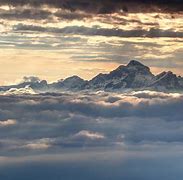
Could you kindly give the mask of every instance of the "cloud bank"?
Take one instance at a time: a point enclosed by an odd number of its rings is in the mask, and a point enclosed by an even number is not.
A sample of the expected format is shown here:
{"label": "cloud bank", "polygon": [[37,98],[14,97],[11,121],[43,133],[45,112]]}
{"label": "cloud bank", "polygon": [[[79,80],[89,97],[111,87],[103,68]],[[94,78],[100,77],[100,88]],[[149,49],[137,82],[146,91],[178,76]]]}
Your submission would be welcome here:
{"label": "cloud bank", "polygon": [[[78,93],[66,93],[56,94],[52,93],[31,95],[0,95],[0,176],[7,180],[26,179],[31,180],[39,178],[44,179],[66,179],[70,180],[74,177],[82,180],[87,178],[91,179],[134,179],[138,178],[143,180],[148,179],[158,179],[164,176],[167,180],[182,179],[182,168],[183,132],[182,110],[183,102],[183,94],[179,93],[165,93],[150,91],[139,91],[127,92],[122,94],[102,92],[88,92]],[[171,168],[168,172],[166,168]]]}
{"label": "cloud bank", "polygon": [[75,0],[77,1],[69,0],[41,0],[37,1],[33,0],[22,0],[24,1],[16,0],[0,0],[0,4],[5,4],[15,6],[20,5],[18,6],[27,5],[35,6],[50,5],[59,8],[68,9],[72,11],[81,10],[89,12],[93,12],[103,14],[115,12],[120,10],[126,12],[142,12],[142,11],[146,12],[167,11],[174,11],[179,12],[177,11],[182,11],[182,1],[180,0],[167,0],[166,3],[162,0],[157,0],[153,1],[149,0],[141,0],[137,2],[138,1],[132,0],[126,2],[122,0],[110,0],[100,1],[96,0],[92,1],[86,0]]}
{"label": "cloud bank", "polygon": [[0,155],[7,156],[5,155],[17,153],[22,155],[27,153],[26,149],[29,149],[29,153],[36,153],[41,151],[45,152],[49,152],[71,148],[107,147],[110,148],[134,146],[137,144],[142,145],[174,144],[175,143],[182,144],[182,128],[183,126],[182,117],[183,95],[178,93],[169,93],[171,94],[149,91],[139,91],[137,92],[131,92],[123,94],[111,93],[95,93],[87,92],[78,94],[76,93],[33,95],[8,95],[0,96],[0,126],[1,146]]}
{"label": "cloud bank", "polygon": [[96,36],[103,36],[110,37],[114,36],[121,37],[146,37],[150,38],[159,37],[163,37],[182,38],[183,36],[183,32],[180,32],[169,30],[153,29],[153,28],[149,30],[129,30],[115,29],[101,28],[93,27],[93,28],[82,26],[68,26],[63,28],[59,28],[49,27],[47,28],[39,26],[27,25],[19,24],[15,26],[12,28],[16,31],[24,31],[43,32],[53,33],[70,34],[77,35]]}

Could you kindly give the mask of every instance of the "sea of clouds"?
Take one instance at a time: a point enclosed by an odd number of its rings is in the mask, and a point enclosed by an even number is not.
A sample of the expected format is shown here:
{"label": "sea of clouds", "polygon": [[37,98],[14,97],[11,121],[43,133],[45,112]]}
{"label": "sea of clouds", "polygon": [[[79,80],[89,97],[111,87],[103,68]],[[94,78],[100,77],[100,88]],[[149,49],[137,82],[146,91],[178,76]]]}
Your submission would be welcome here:
{"label": "sea of clouds", "polygon": [[[35,179],[39,177],[43,179],[59,179],[71,179],[74,177],[69,173],[72,172],[77,179],[86,179],[90,173],[91,175],[90,179],[114,179],[119,179],[123,178],[132,179],[152,179],[162,177],[169,179],[181,179],[182,175],[181,167],[183,164],[181,158],[183,154],[183,94],[179,93],[168,93],[149,91],[135,91],[123,93],[101,92],[94,92],[86,91],[84,92],[65,92],[58,94],[54,93],[38,94],[9,94],[0,96],[0,177],[7,179]],[[169,168],[169,173],[165,170]],[[31,174],[28,178],[26,174]],[[45,172],[46,168],[50,170]],[[113,168],[113,170],[107,171]],[[8,173],[10,171],[12,175]]]}

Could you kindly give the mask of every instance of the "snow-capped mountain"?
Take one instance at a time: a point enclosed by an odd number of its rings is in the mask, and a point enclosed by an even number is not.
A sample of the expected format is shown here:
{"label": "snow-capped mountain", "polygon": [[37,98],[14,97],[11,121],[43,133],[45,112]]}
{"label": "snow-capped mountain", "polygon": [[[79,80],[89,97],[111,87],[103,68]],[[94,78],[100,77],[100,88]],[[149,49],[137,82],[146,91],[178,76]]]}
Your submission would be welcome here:
{"label": "snow-capped mountain", "polygon": [[87,81],[86,81],[81,78],[77,76],[72,76],[65,79],[66,80],[61,80],[57,82],[55,82],[51,84],[49,84],[49,87],[52,89],[70,89],[75,90],[84,89],[87,83]]}
{"label": "snow-capped mountain", "polygon": [[163,72],[159,74],[156,76],[155,77],[155,78],[149,86],[150,87],[156,90],[162,90],[160,91],[171,90],[183,90],[183,78],[179,76],[178,78],[177,75],[170,71],[167,72]]}
{"label": "snow-capped mountain", "polygon": [[126,66],[121,65],[116,69],[112,71],[107,74],[103,74],[101,73],[96,76],[92,79],[88,81],[81,78],[77,76],[73,76],[69,77],[64,80],[60,80],[54,83],[48,84],[46,80],[40,80],[39,78],[35,77],[24,78],[24,81],[16,85],[8,86],[4,86],[0,87],[0,91],[7,91],[11,92],[12,90],[26,88],[26,89],[31,88],[35,92],[39,93],[50,92],[59,92],[67,90],[71,91],[90,90],[118,91],[129,89],[141,89],[139,90],[145,89],[161,91],[177,91],[175,90],[183,91],[183,77],[177,75],[170,71],[161,73],[157,75],[151,74],[150,68],[135,60],[131,60]]}
{"label": "snow-capped mountain", "polygon": [[89,81],[89,86],[92,88],[98,89],[102,88],[106,90],[118,89],[131,88],[142,88],[148,86],[150,83],[154,78],[154,76],[150,71],[149,67],[145,66],[139,62],[134,60],[132,60],[127,66],[123,66],[123,65],[120,66],[116,69],[112,71],[108,74],[100,74],[92,79],[93,80]]}

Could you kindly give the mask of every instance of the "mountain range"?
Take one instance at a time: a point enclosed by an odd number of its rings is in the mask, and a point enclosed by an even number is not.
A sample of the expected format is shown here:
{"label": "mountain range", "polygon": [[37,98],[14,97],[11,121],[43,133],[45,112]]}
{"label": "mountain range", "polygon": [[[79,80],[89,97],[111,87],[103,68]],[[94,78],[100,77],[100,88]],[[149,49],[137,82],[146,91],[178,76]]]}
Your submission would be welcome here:
{"label": "mountain range", "polygon": [[96,76],[90,80],[85,80],[77,76],[72,76],[63,80],[48,84],[46,80],[41,80],[36,77],[25,77],[23,82],[16,85],[5,86],[1,86],[0,89],[1,92],[9,91],[12,92],[23,89],[27,89],[27,91],[31,89],[35,92],[43,93],[46,92],[59,92],[67,90],[71,91],[92,90],[115,91],[122,91],[128,89],[137,90],[143,90],[148,89],[146,90],[167,91],[183,91],[183,77],[177,75],[170,71],[161,73],[155,76],[150,70],[150,68],[144,65],[136,60],[132,60],[126,65],[121,65],[116,69],[112,71],[107,74],[103,74],[101,73]]}

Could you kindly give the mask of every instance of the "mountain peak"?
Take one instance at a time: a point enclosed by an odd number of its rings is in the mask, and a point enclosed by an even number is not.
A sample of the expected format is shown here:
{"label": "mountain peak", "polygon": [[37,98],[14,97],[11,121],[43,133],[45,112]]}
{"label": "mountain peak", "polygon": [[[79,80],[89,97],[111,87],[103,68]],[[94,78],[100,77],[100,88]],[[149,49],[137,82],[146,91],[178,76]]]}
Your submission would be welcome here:
{"label": "mountain peak", "polygon": [[67,81],[70,80],[68,81],[73,80],[83,80],[83,79],[76,75],[74,75],[72,76],[67,78],[63,81]]}
{"label": "mountain peak", "polygon": [[149,74],[153,74],[150,72],[150,68],[147,66],[146,66],[138,61],[136,60],[131,60],[126,67],[129,69],[133,69],[138,71],[139,72],[144,72]]}
{"label": "mountain peak", "polygon": [[129,67],[132,66],[143,66],[144,68],[144,65],[143,64],[136,60],[131,60],[128,64],[127,66]]}

